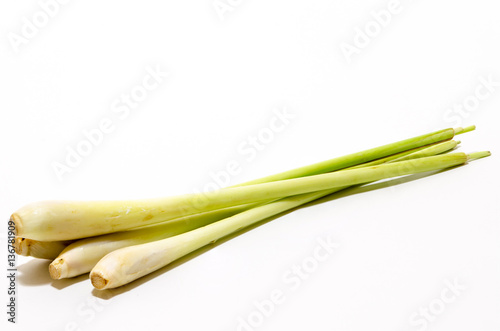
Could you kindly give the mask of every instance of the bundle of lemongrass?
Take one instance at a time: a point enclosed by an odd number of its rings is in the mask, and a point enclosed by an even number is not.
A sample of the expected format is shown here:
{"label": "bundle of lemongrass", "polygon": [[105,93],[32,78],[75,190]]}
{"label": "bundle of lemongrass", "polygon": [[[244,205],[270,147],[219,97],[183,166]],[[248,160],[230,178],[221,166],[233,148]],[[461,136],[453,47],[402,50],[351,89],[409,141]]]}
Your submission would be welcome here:
{"label": "bundle of lemongrass", "polygon": [[89,272],[92,284],[99,289],[114,288],[128,283],[167,265],[171,262],[221,238],[268,218],[351,186],[399,176],[444,169],[464,164],[471,160],[489,156],[490,152],[462,153],[446,153],[456,148],[458,141],[450,140],[457,134],[472,131],[476,127],[446,129],[277,174],[235,186],[208,193],[184,195],[157,199],[125,201],[47,201],[28,204],[10,216],[16,227],[15,247],[17,254],[55,260],[49,266],[50,277],[57,279],[72,277]]}

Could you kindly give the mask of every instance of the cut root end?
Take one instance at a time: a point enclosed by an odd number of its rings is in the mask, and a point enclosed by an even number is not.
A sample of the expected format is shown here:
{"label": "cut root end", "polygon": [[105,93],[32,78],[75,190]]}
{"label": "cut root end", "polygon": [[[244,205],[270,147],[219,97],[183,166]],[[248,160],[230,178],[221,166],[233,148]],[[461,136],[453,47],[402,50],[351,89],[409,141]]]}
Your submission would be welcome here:
{"label": "cut root end", "polygon": [[63,272],[65,269],[64,259],[56,259],[49,265],[49,269],[50,277],[53,279],[59,279],[63,278]]}
{"label": "cut root end", "polygon": [[97,289],[106,289],[109,282],[109,280],[103,275],[99,272],[91,272],[90,277],[92,285]]}

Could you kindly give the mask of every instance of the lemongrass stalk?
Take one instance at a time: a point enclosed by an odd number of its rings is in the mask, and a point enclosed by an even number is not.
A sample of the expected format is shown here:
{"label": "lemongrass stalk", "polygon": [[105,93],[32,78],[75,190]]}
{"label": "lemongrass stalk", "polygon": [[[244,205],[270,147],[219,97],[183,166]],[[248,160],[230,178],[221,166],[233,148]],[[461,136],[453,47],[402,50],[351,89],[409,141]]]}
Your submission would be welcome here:
{"label": "lemongrass stalk", "polygon": [[[93,286],[98,289],[105,289],[119,287],[165,266],[173,261],[217,240],[269,217],[332,193],[340,188],[386,178],[443,169],[462,164],[468,161],[468,156],[462,152],[437,156],[433,156],[358,169],[346,170],[328,174],[308,177],[322,177],[328,182],[334,177],[337,187],[307,194],[292,196],[253,208],[225,219],[191,231],[170,238],[134,246],[125,247],[110,253],[100,260],[92,270],[90,276]],[[295,183],[302,179],[294,179]]]}
{"label": "lemongrass stalk", "polygon": [[34,240],[15,236],[14,247],[15,251],[18,255],[27,256],[44,259],[55,259],[72,241],[51,241],[47,242]]}
{"label": "lemongrass stalk", "polygon": [[[213,192],[155,199],[123,201],[45,201],[30,204],[21,208],[11,216],[11,220],[15,223],[17,235],[32,239],[45,241],[78,239],[155,224],[166,220],[241,204],[268,200],[274,198],[278,198],[292,194],[284,190],[274,196],[269,194],[265,195],[255,194],[247,197],[248,188],[255,186],[253,191],[268,188],[252,185],[244,187],[247,191],[238,191],[239,188],[229,188]],[[341,157],[267,177],[256,181],[259,183],[279,180],[285,178],[293,178],[340,169],[370,161],[407,150],[451,139],[455,133],[454,129],[443,130]],[[233,200],[232,193],[240,196]]]}
{"label": "lemongrass stalk", "polygon": [[[141,244],[162,239],[193,230],[197,228],[232,215],[223,216],[217,209],[218,214],[214,217],[207,219],[204,214],[198,214],[175,220],[170,223],[152,226],[142,229],[108,234],[79,240],[70,245],[53,261],[49,267],[50,274],[53,279],[58,279],[72,277],[88,272],[96,265],[99,260],[109,253],[120,248]],[[422,147],[408,151],[403,152],[361,165],[362,166],[371,166],[391,161],[396,158],[409,157],[414,154],[416,159],[416,157],[435,155],[454,148],[458,143],[454,141],[445,141],[447,142],[435,144],[430,147]],[[332,193],[330,189],[327,193],[323,191],[323,196]],[[250,208],[240,209],[242,211]],[[357,166],[348,169],[361,167]]]}
{"label": "lemongrass stalk", "polygon": [[[197,206],[192,203],[193,196],[204,200],[205,210],[211,210],[287,196],[341,186],[336,184],[337,178],[335,173],[331,173],[274,182],[226,189],[203,194],[187,195],[158,199],[129,201],[97,201],[90,204],[83,202],[49,202],[27,210],[22,210],[13,216],[18,235],[37,240],[67,240],[126,230],[135,227],[153,224],[166,218],[174,218],[186,214],[193,214],[197,212]],[[29,224],[22,221],[27,213],[33,216]]]}

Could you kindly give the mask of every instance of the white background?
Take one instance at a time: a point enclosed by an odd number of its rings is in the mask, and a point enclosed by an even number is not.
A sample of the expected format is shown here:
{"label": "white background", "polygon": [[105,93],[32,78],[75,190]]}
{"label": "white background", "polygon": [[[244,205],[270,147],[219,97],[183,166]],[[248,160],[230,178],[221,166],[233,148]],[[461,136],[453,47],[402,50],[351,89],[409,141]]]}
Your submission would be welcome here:
{"label": "white background", "polygon": [[[54,199],[119,199],[157,197],[192,192],[212,182],[211,173],[221,172],[231,160],[239,163],[239,174],[230,177],[229,185],[447,127],[476,124],[478,129],[461,137],[463,151],[492,150],[493,156],[444,173],[337,199],[296,211],[180,261],[141,280],[107,294],[94,291],[86,275],[71,280],[51,281],[46,270],[49,262],[19,257],[17,285],[18,323],[14,326],[2,319],[9,329],[68,330],[150,329],[181,330],[419,330],[498,330],[500,326],[500,234],[498,197],[500,77],[500,7],[494,0],[458,1],[401,0],[382,29],[372,13],[392,8],[388,1],[288,1],[224,0],[231,9],[221,14],[210,1],[68,1],[44,23],[40,1],[2,2],[0,6],[1,161],[1,214],[5,222],[14,210],[32,201]],[[83,132],[96,129],[103,118],[110,118],[114,129],[60,180],[53,169],[55,162],[64,164],[68,151],[86,139]],[[112,112],[112,104],[141,84],[149,67],[168,72],[168,76],[128,114]],[[283,280],[283,275],[312,257],[319,240],[329,237],[341,245],[297,286]],[[276,289],[285,296],[267,317],[259,313],[254,303],[266,301]],[[276,111],[292,113],[282,131],[266,136]],[[443,304],[441,297],[447,281],[460,283],[459,295]],[[22,37],[34,16],[39,18],[37,30],[17,44],[11,41]],[[1,245],[6,269],[6,221],[1,229]],[[266,139],[257,150],[248,144],[259,134]],[[2,310],[7,299],[6,277],[2,277]],[[355,46],[359,46],[352,56],[346,57],[341,47]],[[418,312],[431,304],[431,316],[426,319]],[[367,41],[358,32],[372,27]],[[489,79],[495,83],[488,93],[483,81]],[[454,106],[470,102],[460,114]],[[255,327],[238,326],[251,318]],[[475,90],[483,92],[479,101]]]}

